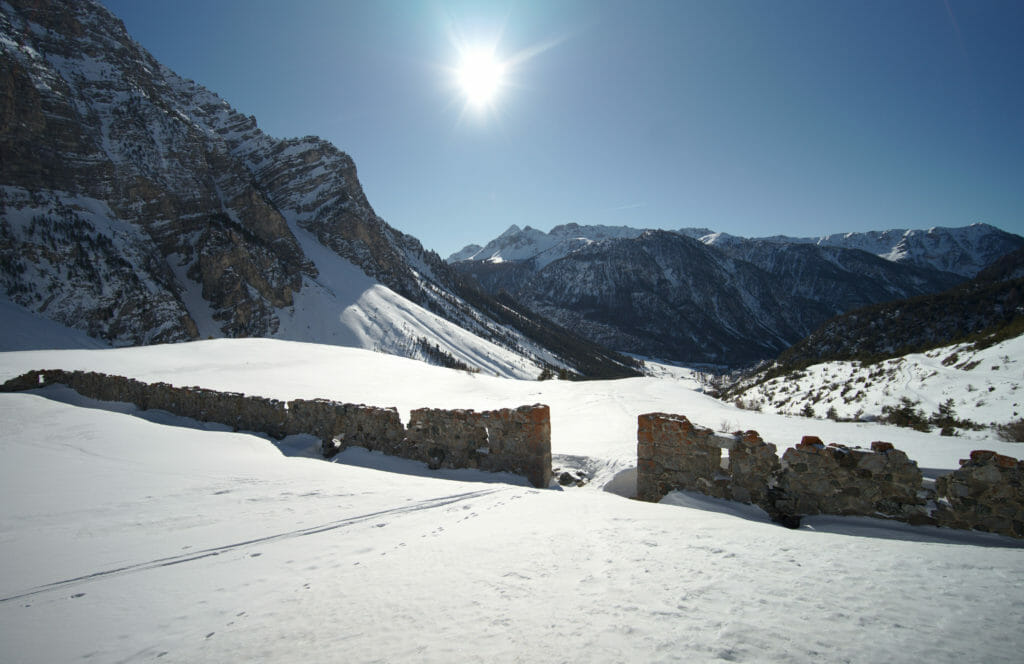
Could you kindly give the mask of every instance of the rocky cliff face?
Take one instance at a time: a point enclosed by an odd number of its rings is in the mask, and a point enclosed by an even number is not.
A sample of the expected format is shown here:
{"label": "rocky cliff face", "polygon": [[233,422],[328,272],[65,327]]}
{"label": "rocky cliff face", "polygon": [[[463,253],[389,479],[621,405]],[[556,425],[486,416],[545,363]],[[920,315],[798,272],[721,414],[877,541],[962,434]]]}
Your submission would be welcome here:
{"label": "rocky cliff face", "polygon": [[93,3],[22,2],[0,14],[0,55],[6,75],[0,82],[4,121],[1,137],[4,155],[0,179],[4,186],[2,238],[5,288],[16,303],[76,327],[86,320],[89,333],[119,344],[194,339],[199,331],[184,299],[183,275],[196,282],[224,335],[265,335],[276,331],[278,307],[288,306],[304,275],[314,275],[285,219],[229,141],[246,128],[255,135],[255,122],[231,111],[224,102],[163,68],[126,35],[122,23]]}
{"label": "rocky cliff face", "polygon": [[[117,345],[188,340],[203,336],[284,336],[310,341],[350,343],[395,352],[441,342],[443,353],[460,353],[456,335],[482,337],[476,357],[522,357],[522,374],[545,365],[569,368],[595,360],[594,354],[553,353],[507,320],[496,320],[481,308],[507,309],[470,287],[438,257],[379,218],[363,194],[352,158],[318,137],[279,140],[260,132],[255,119],[239,113],[218,96],[162,66],[128,36],[122,23],[95,1],[17,0],[0,5],[0,285],[16,304]],[[405,321],[381,320],[380,299],[407,317]],[[630,373],[616,359],[606,356],[596,362]],[[352,265],[369,278],[365,284],[346,272]],[[456,334],[438,330],[451,323],[464,329]],[[378,299],[367,305],[364,290]]]}

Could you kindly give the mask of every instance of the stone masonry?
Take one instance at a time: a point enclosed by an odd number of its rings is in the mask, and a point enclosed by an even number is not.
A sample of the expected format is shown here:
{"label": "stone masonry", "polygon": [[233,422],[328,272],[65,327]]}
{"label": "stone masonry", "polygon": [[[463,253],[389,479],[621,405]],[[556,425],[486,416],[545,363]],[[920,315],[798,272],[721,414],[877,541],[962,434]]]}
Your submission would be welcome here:
{"label": "stone masonry", "polygon": [[938,509],[935,515],[939,524],[951,527],[980,530],[1018,537],[1024,537],[1024,461],[985,450],[971,452],[970,458],[961,460],[961,468],[936,480],[936,492]]}
{"label": "stone masonry", "polygon": [[770,504],[773,493],[772,482],[765,482],[765,478],[770,478],[779,474],[780,464],[774,444],[764,442],[756,431],[734,433],[734,442],[729,451],[727,471],[729,476],[728,491],[724,497],[740,502],[759,504]]}
{"label": "stone masonry", "polygon": [[29,372],[0,385],[1,392],[23,391],[60,383],[91,399],[132,403],[143,409],[157,409],[201,421],[223,423],[237,430],[260,432],[279,439],[292,434],[311,434],[321,439],[323,455],[328,459],[347,447],[355,446],[428,463],[431,468],[477,468],[488,471],[503,471],[524,475],[537,487],[546,488],[551,481],[550,409],[542,404],[490,411],[419,409],[412,412],[408,430],[403,426],[396,409],[341,403],[325,399],[284,401],[196,387],[176,387],[166,383],[151,383],[95,372],[46,370]]}
{"label": "stone masonry", "polygon": [[777,482],[782,494],[773,504],[778,512],[795,515],[825,514],[879,516],[907,521],[925,516],[922,475],[916,463],[889,443],[874,442],[869,450],[834,444],[826,446],[817,437],[805,436],[797,446],[787,449],[782,458],[783,472],[779,474]]}
{"label": "stone masonry", "polygon": [[[641,500],[656,501],[677,488],[761,506],[775,520],[795,528],[801,517],[818,514],[855,515],[898,520],[917,525],[931,524],[1024,537],[1024,462],[988,451],[974,451],[957,472],[938,478],[934,491],[924,486],[921,470],[905,453],[884,442],[873,442],[870,450],[834,444],[826,445],[814,436],[804,437],[800,444],[785,451],[780,462],[773,444],[763,442],[755,431],[724,436],[694,425],[684,416],[652,412],[638,417],[638,460],[637,493]],[[720,449],[729,449],[728,457],[723,463]]]}
{"label": "stone masonry", "polygon": [[[777,471],[780,464],[773,444],[765,443],[754,430],[722,437],[708,429],[695,426],[684,416],[652,412],[638,417],[638,498],[655,501],[674,489],[694,490],[708,495],[750,503],[764,503],[770,488],[765,479]],[[729,449],[728,458],[723,462],[721,449]]]}
{"label": "stone masonry", "polygon": [[517,408],[480,412],[469,410],[445,410],[425,408],[411,411],[406,443],[408,447],[404,456],[427,462],[430,468],[476,468],[493,472],[504,471],[524,475],[536,486],[546,486],[551,482],[550,412],[547,406],[536,405]]}
{"label": "stone masonry", "polygon": [[713,488],[721,470],[721,447],[708,441],[713,431],[693,426],[685,416],[653,413],[638,416],[638,466],[637,487],[638,497],[644,500],[657,500],[675,488],[696,491],[710,495],[715,493]]}

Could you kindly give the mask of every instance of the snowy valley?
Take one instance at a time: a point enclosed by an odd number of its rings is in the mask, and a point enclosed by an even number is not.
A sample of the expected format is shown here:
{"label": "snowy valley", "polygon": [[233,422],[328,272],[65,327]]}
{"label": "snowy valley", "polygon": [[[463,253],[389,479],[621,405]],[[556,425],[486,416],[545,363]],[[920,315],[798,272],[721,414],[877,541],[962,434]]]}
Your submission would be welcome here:
{"label": "snowy valley", "polygon": [[[328,460],[314,434],[270,435],[114,400],[94,401],[59,383],[0,395],[0,662],[716,662],[1017,662],[1024,647],[1024,539],[886,519],[816,514],[784,529],[755,505],[673,490],[657,503],[638,500],[638,415],[676,413],[723,436],[755,430],[781,453],[808,436],[861,449],[885,440],[915,461],[920,499],[976,450],[991,450],[1010,475],[1024,473],[1024,443],[1009,441],[1004,427],[1024,421],[1024,336],[1014,333],[1024,310],[1024,238],[980,223],[958,229],[896,230],[805,238],[741,238],[697,227],[671,231],[565,224],[546,232],[520,226],[444,260],[376,215],[347,154],[320,138],[276,139],[211,91],[172,72],[131,39],[122,22],[96,2],[0,1],[0,384],[31,371],[77,370],[276,400],[318,399],[396,409],[403,424],[415,408],[495,410],[542,403],[550,407],[551,483],[537,487],[515,473],[443,468],[350,446]],[[900,407],[921,419],[947,414],[930,432],[886,423]],[[1002,335],[981,346],[959,338],[995,327]],[[799,367],[777,364],[781,350],[802,347]],[[981,282],[976,275],[1004,253],[1012,259]],[[895,352],[911,340],[898,321],[913,329],[920,352]],[[722,375],[764,361],[756,374]],[[893,301],[884,315],[855,313]],[[711,475],[728,467],[713,456]]]}
{"label": "snowy valley", "polygon": [[348,661],[526,660],[541,656],[563,661],[677,661],[683,652],[692,661],[916,661],[1013,661],[1018,649],[1019,584],[1024,573],[1020,541],[1004,537],[859,518],[811,517],[795,532],[770,523],[756,508],[676,493],[656,505],[626,499],[629,475],[636,462],[636,415],[647,411],[677,412],[713,429],[751,428],[785,447],[807,434],[864,447],[874,440],[889,440],[930,472],[957,467],[958,459],[979,447],[1017,456],[1019,447],[981,431],[950,439],[874,423],[841,423],[742,410],[703,395],[696,376],[664,366],[660,376],[596,382],[520,381],[454,371],[369,351],[272,340],[218,340],[124,349],[11,352],[0,355],[0,380],[40,365],[97,370],[144,379],[286,398],[319,396],[409,409],[423,405],[482,408],[540,402],[551,405],[554,466],[583,470],[591,480],[583,487],[533,489],[520,477],[471,471],[430,471],[423,465],[350,449],[329,463],[315,457],[319,441],[304,437],[273,440],[118,404],[89,401],[58,387],[35,393],[3,394],[2,550],[0,658],[6,661],[62,661],[90,657],[105,661],[214,661],[232,659],[335,661],[341,649]]}

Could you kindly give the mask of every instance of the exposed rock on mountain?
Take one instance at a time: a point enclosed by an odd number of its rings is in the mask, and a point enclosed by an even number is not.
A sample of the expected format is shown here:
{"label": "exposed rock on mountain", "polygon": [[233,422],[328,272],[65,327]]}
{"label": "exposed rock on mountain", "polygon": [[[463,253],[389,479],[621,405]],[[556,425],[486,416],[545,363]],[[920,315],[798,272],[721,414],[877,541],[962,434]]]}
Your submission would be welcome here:
{"label": "exposed rock on mountain", "polygon": [[[496,301],[468,285],[435,254],[379,219],[364,195],[351,157],[316,137],[279,140],[261,133],[254,118],[241,115],[216,95],[170,71],[129,38],[122,23],[96,2],[17,1],[0,6],[0,285],[16,304],[115,344],[136,344],[194,339],[200,336],[269,336],[367,347],[419,357],[450,357],[453,366],[473,366],[521,376],[535,375],[545,366],[574,371],[585,365],[608,375],[633,375],[630,363],[545,324],[533,314]],[[541,327],[547,340],[558,337],[561,352],[553,352],[535,337]]]}
{"label": "exposed rock on mountain", "polygon": [[549,317],[605,345],[625,351],[683,361],[740,366],[775,356],[835,315],[870,304],[944,290],[963,280],[958,274],[885,259],[862,250],[777,239],[756,240],[705,233],[703,228],[669,232],[570,225],[557,228],[550,234],[513,227],[472,257],[451,263],[462,272],[472,275],[489,293],[506,292]]}
{"label": "exposed rock on mountain", "polygon": [[515,296],[537,310],[603,344],[641,354],[704,362],[746,362],[777,352],[798,334],[786,316],[786,308],[771,289],[771,278],[763,271],[674,233],[651,231],[633,240],[613,240],[591,244],[538,271]]}
{"label": "exposed rock on mountain", "polygon": [[729,244],[723,251],[734,258],[752,264],[772,275],[777,292],[785,294],[802,330],[809,331],[825,319],[839,313],[878,302],[903,298],[921,293],[941,291],[963,281],[959,276],[925,267],[889,261],[864,251],[830,246],[795,243],[790,244],[759,240],[745,240]]}
{"label": "exposed rock on mountain", "polygon": [[1024,248],[1004,257],[970,281],[942,293],[895,301],[855,310],[830,320],[780,356],[776,371],[785,371],[818,362],[837,360],[879,360],[954,344],[975,338],[991,343],[1020,334],[1024,327]]}

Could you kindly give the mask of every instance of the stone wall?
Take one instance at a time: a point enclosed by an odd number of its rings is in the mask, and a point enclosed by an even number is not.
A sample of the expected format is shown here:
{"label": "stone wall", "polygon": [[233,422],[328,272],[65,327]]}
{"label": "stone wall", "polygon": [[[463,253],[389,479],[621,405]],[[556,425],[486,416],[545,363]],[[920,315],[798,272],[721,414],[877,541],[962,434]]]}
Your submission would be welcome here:
{"label": "stone wall", "polygon": [[[653,412],[638,417],[638,465],[637,488],[638,497],[644,500],[656,501],[673,489],[693,490],[716,497],[757,504],[765,500],[770,488],[766,479],[779,469],[775,446],[764,442],[754,430],[723,437],[708,429],[695,426],[684,416]],[[723,461],[722,449],[729,449],[728,457]]]}
{"label": "stone wall", "polygon": [[873,442],[870,450],[834,444],[826,445],[817,437],[805,436],[799,444],[786,450],[782,458],[783,471],[778,475],[777,484],[783,496],[776,497],[774,507],[778,512],[795,515],[825,514],[879,516],[908,521],[924,516],[923,477],[916,463],[889,443]]}
{"label": "stone wall", "polygon": [[775,492],[771,478],[776,477],[780,470],[780,463],[774,444],[764,442],[756,431],[748,431],[734,434],[735,441],[729,452],[727,471],[729,476],[728,493],[723,497],[745,503],[764,504],[771,504],[774,499]]}
{"label": "stone wall", "polygon": [[285,434],[308,433],[320,438],[322,442],[322,452],[326,459],[347,447],[358,446],[390,455],[402,456],[405,429],[395,408],[386,408],[337,402],[325,399],[305,400],[297,399],[287,403],[288,414]]}
{"label": "stone wall", "polygon": [[638,416],[638,462],[637,491],[639,499],[656,501],[673,489],[693,490],[710,495],[717,494],[714,486],[721,469],[721,448],[710,441],[712,430],[696,427],[684,416],[661,413],[652,413]]}
{"label": "stone wall", "polygon": [[938,506],[935,516],[940,525],[959,528],[980,530],[1018,537],[1024,537],[1024,462],[990,451],[972,451],[969,459],[961,460],[961,468],[936,480],[936,495]]}
{"label": "stone wall", "polygon": [[418,409],[411,412],[407,435],[408,450],[405,456],[427,462],[430,467],[477,468],[493,472],[504,471],[524,475],[536,486],[548,486],[551,480],[550,414],[548,406],[535,405],[492,411]]}
{"label": "stone wall", "polygon": [[294,434],[310,434],[322,439],[322,452],[327,459],[349,446],[359,446],[391,455],[423,461],[433,468],[476,468],[489,471],[504,471],[524,475],[537,487],[547,488],[551,479],[550,415],[548,406],[538,405],[490,411],[420,409],[413,411],[408,430],[403,426],[396,409],[341,403],[324,399],[284,401],[196,387],[176,387],[166,383],[151,383],[95,372],[48,370],[27,372],[0,386],[2,392],[21,391],[60,383],[91,399],[132,403],[143,409],[157,409],[201,421],[223,423],[237,430],[260,432],[278,438]]}
{"label": "stone wall", "polygon": [[[938,479],[934,490],[925,487],[920,469],[905,453],[884,442],[873,442],[870,450],[834,444],[828,445],[810,435],[784,453],[780,462],[774,446],[752,431],[723,436],[692,424],[685,416],[653,413],[638,416],[638,456],[637,497],[655,502],[674,489],[697,491],[706,495],[759,505],[775,520],[795,527],[802,516],[821,514],[854,515],[893,519],[919,525],[932,524],[1024,537],[1024,462],[987,451],[974,451],[970,459],[962,460],[960,469]],[[723,461],[721,449],[730,450]]]}

